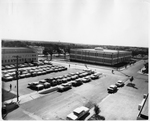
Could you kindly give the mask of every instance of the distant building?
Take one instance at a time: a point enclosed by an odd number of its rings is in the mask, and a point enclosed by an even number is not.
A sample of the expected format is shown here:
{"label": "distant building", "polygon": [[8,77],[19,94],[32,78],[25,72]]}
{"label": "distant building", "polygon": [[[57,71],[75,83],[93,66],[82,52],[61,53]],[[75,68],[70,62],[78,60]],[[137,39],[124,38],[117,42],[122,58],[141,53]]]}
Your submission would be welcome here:
{"label": "distant building", "polygon": [[113,65],[123,62],[129,61],[130,60],[132,56],[132,52],[129,51],[111,50],[104,49],[100,47],[93,49],[71,49],[70,52],[70,61],[77,61],[86,62],[98,64]]}
{"label": "distant building", "polygon": [[18,55],[20,58],[18,58],[18,63],[33,62],[37,62],[38,58],[37,54],[34,50],[30,48],[20,47],[2,47],[2,65],[16,64],[17,61],[15,57],[16,56]]}
{"label": "distant building", "polygon": [[44,47],[40,46],[28,46],[33,49],[37,52],[38,55],[42,55],[43,53]]}

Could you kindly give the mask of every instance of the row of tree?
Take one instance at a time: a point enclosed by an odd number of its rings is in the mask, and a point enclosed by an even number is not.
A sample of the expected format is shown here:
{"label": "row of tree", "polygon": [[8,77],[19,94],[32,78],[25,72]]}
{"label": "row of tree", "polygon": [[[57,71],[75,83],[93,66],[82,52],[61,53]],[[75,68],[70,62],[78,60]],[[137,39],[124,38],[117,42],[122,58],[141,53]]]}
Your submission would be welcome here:
{"label": "row of tree", "polygon": [[52,55],[54,54],[58,54],[59,57],[61,55],[59,54],[64,54],[64,58],[66,58],[66,55],[67,53],[70,54],[70,46],[64,46],[60,45],[62,46],[58,45],[52,45],[50,46],[46,47],[48,46],[46,46],[43,51],[43,54],[47,56],[50,55],[50,60],[52,60]]}

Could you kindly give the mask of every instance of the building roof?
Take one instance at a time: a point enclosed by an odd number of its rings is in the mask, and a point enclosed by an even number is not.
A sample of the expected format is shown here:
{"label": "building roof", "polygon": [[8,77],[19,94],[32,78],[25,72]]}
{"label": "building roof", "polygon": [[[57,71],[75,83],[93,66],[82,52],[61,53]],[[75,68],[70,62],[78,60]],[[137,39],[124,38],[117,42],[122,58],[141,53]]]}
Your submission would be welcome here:
{"label": "building roof", "polygon": [[[2,53],[7,53],[7,51],[15,50],[13,52],[17,51],[15,52],[18,53],[20,51],[18,50],[23,50],[27,51],[31,53],[35,52],[34,49],[33,49],[29,47],[2,47]],[[22,52],[21,51],[21,53],[22,53]]]}
{"label": "building roof", "polygon": [[32,48],[22,47],[2,47],[2,49],[30,49]]}
{"label": "building roof", "polygon": [[101,50],[89,49],[72,49],[74,50],[78,50],[87,51],[91,51],[101,53],[114,53],[114,54],[119,52],[120,53],[124,53],[129,52],[131,51],[127,51],[117,50],[113,50],[105,49]]}

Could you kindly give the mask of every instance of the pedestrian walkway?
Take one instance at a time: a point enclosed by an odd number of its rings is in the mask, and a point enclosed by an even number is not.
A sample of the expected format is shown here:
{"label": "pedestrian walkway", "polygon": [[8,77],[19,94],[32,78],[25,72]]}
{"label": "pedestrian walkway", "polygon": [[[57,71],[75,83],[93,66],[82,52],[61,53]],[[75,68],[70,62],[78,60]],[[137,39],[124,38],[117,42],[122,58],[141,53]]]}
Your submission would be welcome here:
{"label": "pedestrian walkway", "polygon": [[[40,91],[36,91],[32,93],[20,96],[19,99],[19,104],[23,104],[24,103],[38,98],[45,95],[42,94],[52,93],[51,92],[58,90],[56,89],[58,86],[55,87],[46,89]],[[8,101],[4,101],[4,103],[17,102],[17,98],[15,96],[15,98],[7,100]]]}

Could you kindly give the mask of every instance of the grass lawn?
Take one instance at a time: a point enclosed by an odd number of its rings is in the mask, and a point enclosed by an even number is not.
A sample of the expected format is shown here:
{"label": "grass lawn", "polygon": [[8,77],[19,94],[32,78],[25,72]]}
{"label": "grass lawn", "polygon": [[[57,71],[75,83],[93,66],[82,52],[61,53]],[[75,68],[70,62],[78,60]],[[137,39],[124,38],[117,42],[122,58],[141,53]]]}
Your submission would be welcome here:
{"label": "grass lawn", "polygon": [[12,99],[16,97],[17,96],[9,91],[7,91],[3,89],[2,90],[2,102],[7,100]]}

